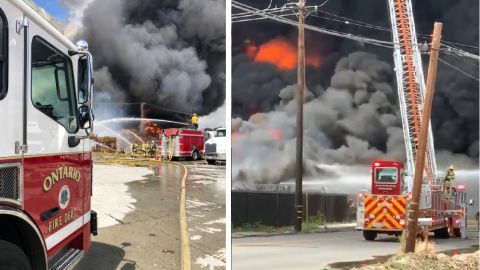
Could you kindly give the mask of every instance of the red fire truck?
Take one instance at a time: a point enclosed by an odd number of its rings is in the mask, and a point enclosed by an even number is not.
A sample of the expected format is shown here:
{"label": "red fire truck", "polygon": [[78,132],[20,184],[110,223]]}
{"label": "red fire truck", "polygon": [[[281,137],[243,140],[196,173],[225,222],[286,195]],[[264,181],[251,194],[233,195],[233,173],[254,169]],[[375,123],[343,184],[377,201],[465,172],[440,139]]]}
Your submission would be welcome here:
{"label": "red fire truck", "polygon": [[419,145],[421,129],[427,128],[428,132],[421,191],[418,222],[424,230],[433,231],[439,237],[460,236],[461,232],[465,233],[466,224],[465,214],[466,204],[465,191],[451,187],[454,177],[453,168],[443,177],[438,177],[433,138],[430,121],[424,124],[422,120],[424,100],[426,90],[421,57],[416,38],[416,33],[411,0],[388,0],[394,45],[394,60],[400,111],[402,122],[406,156],[406,164],[394,161],[372,161],[371,193],[359,195],[357,219],[357,226],[361,229],[366,240],[374,240],[378,233],[401,234],[404,229],[408,219],[414,218],[406,216],[413,184],[413,178]]}
{"label": "red fire truck", "polygon": [[204,144],[205,138],[204,131],[198,130],[189,129],[181,128],[169,128],[163,130],[159,143],[161,156],[163,159],[182,158],[191,158],[194,160],[200,159],[203,155]]}
{"label": "red fire truck", "polygon": [[[374,240],[378,234],[400,235],[405,228],[406,224],[406,215],[411,194],[407,183],[411,180],[405,173],[403,163],[395,161],[379,161],[377,160],[372,162],[371,167],[372,171],[371,180],[371,193],[359,193],[358,199],[357,228],[363,230],[363,235],[366,240]],[[462,208],[466,207],[466,194],[462,186],[455,187],[446,195],[441,184],[437,185],[424,184],[422,189],[419,220],[429,220],[428,229],[434,232],[437,237],[447,238],[452,234],[457,237],[461,237],[461,229],[464,225],[463,210]]]}
{"label": "red fire truck", "polygon": [[48,17],[29,1],[15,0],[1,0],[0,6],[0,121],[2,128],[0,149],[0,269],[69,269],[86,253],[90,246],[91,233],[96,234],[97,224],[95,212],[91,210],[92,179],[92,159],[88,137],[92,130],[92,58],[88,51],[88,44],[83,41],[73,44],[50,22]]}

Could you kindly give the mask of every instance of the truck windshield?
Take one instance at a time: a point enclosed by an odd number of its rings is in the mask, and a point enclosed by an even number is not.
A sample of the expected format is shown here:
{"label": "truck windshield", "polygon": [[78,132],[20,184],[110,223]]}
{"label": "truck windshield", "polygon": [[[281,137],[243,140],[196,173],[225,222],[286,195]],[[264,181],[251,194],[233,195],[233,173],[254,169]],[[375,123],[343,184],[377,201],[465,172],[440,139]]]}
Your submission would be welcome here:
{"label": "truck windshield", "polygon": [[376,168],[375,173],[375,182],[382,183],[396,183],[397,181],[397,168]]}
{"label": "truck windshield", "polygon": [[215,137],[226,137],[226,130],[217,130],[215,134]]}

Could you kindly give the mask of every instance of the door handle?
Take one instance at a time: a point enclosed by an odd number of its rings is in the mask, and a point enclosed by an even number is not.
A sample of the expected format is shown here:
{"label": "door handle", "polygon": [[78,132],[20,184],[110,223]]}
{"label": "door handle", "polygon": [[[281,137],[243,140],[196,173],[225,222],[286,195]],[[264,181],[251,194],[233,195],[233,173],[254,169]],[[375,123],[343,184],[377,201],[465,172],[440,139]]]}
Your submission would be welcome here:
{"label": "door handle", "polygon": [[55,216],[59,213],[60,209],[59,207],[55,207],[53,208],[48,210],[44,212],[40,215],[40,220],[43,221],[47,220]]}

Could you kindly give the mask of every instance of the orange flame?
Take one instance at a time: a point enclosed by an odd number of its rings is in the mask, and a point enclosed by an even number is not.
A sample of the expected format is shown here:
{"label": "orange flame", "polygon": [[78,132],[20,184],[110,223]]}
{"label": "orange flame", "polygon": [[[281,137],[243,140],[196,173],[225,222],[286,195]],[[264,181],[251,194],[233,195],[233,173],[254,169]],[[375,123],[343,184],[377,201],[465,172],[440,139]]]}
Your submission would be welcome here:
{"label": "orange flame", "polygon": [[233,131],[235,132],[232,132],[231,136],[231,140],[234,141],[236,140],[239,135],[239,132],[237,131]]}
{"label": "orange flame", "polygon": [[[282,38],[275,38],[263,44],[258,47],[250,42],[245,42],[245,53],[248,57],[256,62],[266,62],[274,64],[279,70],[284,71],[290,70],[296,67],[297,63],[297,48],[290,43],[286,40]],[[321,65],[321,58],[317,55],[308,53],[305,60],[306,64],[317,68]]]}
{"label": "orange flame", "polygon": [[283,135],[281,131],[277,129],[273,129],[272,132],[272,139],[276,141],[278,141],[282,139],[283,137]]}

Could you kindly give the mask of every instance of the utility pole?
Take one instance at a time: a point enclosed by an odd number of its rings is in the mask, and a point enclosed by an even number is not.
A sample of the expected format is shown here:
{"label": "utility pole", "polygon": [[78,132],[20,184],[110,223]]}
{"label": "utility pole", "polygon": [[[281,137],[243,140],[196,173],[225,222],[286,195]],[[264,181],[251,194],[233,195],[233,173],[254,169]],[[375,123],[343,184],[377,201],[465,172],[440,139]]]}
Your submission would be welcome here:
{"label": "utility pole", "polygon": [[441,36],[442,28],[442,23],[435,22],[434,26],[430,56],[427,79],[425,96],[419,141],[419,146],[417,150],[412,197],[408,211],[408,219],[405,252],[415,252],[415,243],[418,225],[419,205],[423,176],[425,161],[426,149],[428,141],[428,132],[432,106],[435,85],[438,60]]}
{"label": "utility pole", "polygon": [[299,22],[298,27],[298,50],[297,73],[297,82],[298,86],[297,97],[297,116],[296,123],[297,127],[296,148],[296,179],[295,183],[296,191],[295,199],[296,203],[296,215],[297,217],[295,225],[295,231],[300,232],[302,228],[303,210],[303,196],[302,189],[303,167],[303,112],[304,98],[305,76],[305,56],[304,23],[304,16],[305,0],[299,0],[298,5],[298,18]]}

